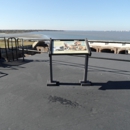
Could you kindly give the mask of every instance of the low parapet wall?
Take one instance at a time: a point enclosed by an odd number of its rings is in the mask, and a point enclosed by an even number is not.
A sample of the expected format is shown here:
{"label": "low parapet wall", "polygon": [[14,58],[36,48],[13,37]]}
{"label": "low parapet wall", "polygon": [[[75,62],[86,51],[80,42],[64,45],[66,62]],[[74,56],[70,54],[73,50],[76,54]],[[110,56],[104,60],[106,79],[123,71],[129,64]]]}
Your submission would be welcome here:
{"label": "low parapet wall", "polygon": [[[94,40],[88,40],[88,42],[92,51],[99,52],[105,52],[117,54],[126,54],[126,51],[129,55],[130,53],[130,42],[128,41],[129,42],[123,41],[110,41],[106,40],[102,41]],[[34,42],[34,45],[33,43],[32,48],[38,50],[38,51],[47,52],[49,48],[49,44],[45,44],[47,43],[43,40],[41,41]]]}
{"label": "low parapet wall", "polygon": [[101,52],[107,52],[117,54],[126,54],[126,53],[130,54],[130,42],[118,42],[114,41],[116,42],[106,41],[101,41],[103,42],[97,41],[92,41],[94,42],[89,41],[89,44],[92,51]]}

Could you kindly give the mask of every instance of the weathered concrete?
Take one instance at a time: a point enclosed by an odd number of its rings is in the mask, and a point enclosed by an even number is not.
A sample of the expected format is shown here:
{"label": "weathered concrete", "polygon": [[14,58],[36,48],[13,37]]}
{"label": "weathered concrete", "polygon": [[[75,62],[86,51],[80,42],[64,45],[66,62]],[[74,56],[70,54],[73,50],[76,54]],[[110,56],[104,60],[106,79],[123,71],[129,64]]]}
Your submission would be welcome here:
{"label": "weathered concrete", "polygon": [[106,42],[99,43],[101,42],[95,42],[97,41],[93,42],[89,42],[90,47],[96,50],[96,52],[101,52],[105,50],[106,50],[106,53],[108,49],[111,53],[113,50],[113,53],[118,54],[122,51],[127,51],[129,53],[130,48],[130,44],[124,43],[123,42],[121,43],[116,42],[118,43],[115,42],[115,43],[110,42],[109,44],[109,41],[105,43]]}
{"label": "weathered concrete", "polygon": [[[89,63],[89,67],[88,78],[93,84],[93,86],[86,87],[82,87],[76,84],[83,78],[84,66],[84,57],[78,56],[53,56],[53,69],[54,79],[60,81],[61,85],[58,87],[47,87],[46,83],[49,78],[49,69],[48,54],[37,54],[37,55],[26,57],[24,64],[22,61],[5,63],[1,63],[0,72],[0,130],[86,130],[121,130],[123,129],[128,130],[130,127],[129,119],[130,115],[130,102],[129,98],[130,92],[130,62],[119,61],[113,60],[109,60],[90,58]],[[93,57],[103,58],[105,57],[109,58],[113,58],[125,60],[130,60],[129,55],[106,54],[104,53],[92,53]]]}
{"label": "weathered concrete", "polygon": [[48,52],[49,48],[48,50],[48,47],[37,46],[36,48],[38,52],[39,50],[41,53],[44,52]]}

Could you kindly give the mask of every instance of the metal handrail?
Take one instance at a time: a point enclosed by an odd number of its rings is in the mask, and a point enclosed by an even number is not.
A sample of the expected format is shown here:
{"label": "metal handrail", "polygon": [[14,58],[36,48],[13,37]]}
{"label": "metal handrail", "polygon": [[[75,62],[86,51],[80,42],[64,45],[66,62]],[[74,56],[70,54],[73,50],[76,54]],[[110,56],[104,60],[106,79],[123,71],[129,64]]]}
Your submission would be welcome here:
{"label": "metal handrail", "polygon": [[[11,37],[7,39],[8,49],[11,50],[13,60],[14,62],[14,50],[16,54],[16,58],[18,61],[18,57],[17,48],[18,50],[17,45],[17,39],[15,37]],[[9,43],[10,44],[11,42],[11,49],[10,47]],[[13,43],[14,43],[14,44],[13,45]],[[14,45],[15,45],[15,46],[14,47]]]}
{"label": "metal handrail", "polygon": [[17,42],[18,50],[20,50],[20,46],[19,42],[21,42],[22,52],[23,60],[24,62],[24,46],[23,39],[21,38],[17,38]]}

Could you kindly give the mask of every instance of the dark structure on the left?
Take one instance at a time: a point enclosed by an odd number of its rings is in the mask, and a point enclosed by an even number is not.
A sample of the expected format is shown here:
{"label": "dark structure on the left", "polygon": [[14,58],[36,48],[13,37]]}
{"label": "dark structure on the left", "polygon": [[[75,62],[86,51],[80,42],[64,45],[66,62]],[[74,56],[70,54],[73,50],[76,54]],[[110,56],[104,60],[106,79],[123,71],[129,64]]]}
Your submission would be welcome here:
{"label": "dark structure on the left", "polygon": [[24,50],[23,43],[23,39],[12,37],[7,38],[3,37],[0,37],[1,41],[4,43],[4,47],[2,48],[0,48],[0,59],[3,59],[8,62],[11,61],[17,60],[20,58],[18,57],[23,57],[23,61],[24,59]]}

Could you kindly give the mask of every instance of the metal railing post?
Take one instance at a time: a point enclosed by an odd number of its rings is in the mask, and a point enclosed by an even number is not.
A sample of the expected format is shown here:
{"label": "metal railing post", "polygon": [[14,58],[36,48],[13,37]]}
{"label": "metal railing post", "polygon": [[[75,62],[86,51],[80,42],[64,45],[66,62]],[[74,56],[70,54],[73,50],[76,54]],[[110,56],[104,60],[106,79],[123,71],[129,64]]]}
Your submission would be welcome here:
{"label": "metal railing post", "polygon": [[1,46],[0,49],[0,60],[2,57]]}
{"label": "metal railing post", "polygon": [[8,50],[11,50],[12,58],[13,62],[15,58],[14,53],[15,51],[16,57],[17,61],[18,59],[18,57],[17,48],[18,50],[17,45],[17,41],[15,37],[12,37],[8,38],[7,42],[8,46]]}
{"label": "metal railing post", "polygon": [[[23,39],[21,39],[17,38],[17,49],[19,50],[20,49],[21,50],[22,48],[22,52],[23,62],[24,60],[24,48],[23,43]],[[18,43],[21,42],[21,44]]]}
{"label": "metal railing post", "polygon": [[22,38],[21,44],[22,42],[22,50],[23,62],[24,60],[24,44],[23,46],[24,42]]}
{"label": "metal railing post", "polygon": [[4,38],[5,50],[7,61],[9,61],[7,48],[7,42],[5,36]]}

